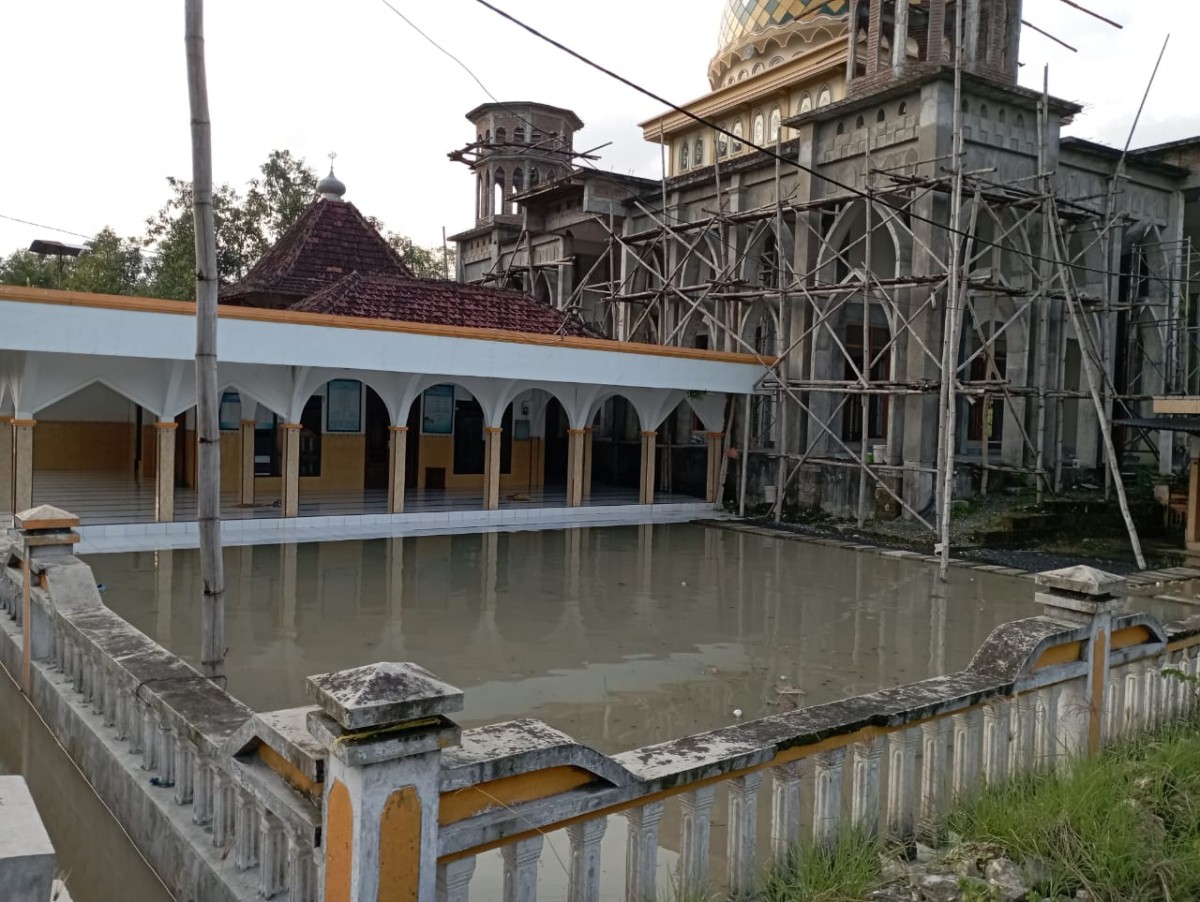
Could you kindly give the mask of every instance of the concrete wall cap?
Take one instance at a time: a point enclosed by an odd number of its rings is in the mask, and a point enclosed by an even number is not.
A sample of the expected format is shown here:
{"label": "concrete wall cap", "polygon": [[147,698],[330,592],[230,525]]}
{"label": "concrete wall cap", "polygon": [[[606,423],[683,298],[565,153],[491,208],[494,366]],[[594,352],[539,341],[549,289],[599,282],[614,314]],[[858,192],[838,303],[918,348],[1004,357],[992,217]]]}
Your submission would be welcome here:
{"label": "concrete wall cap", "polygon": [[308,692],[325,712],[345,730],[352,731],[402,723],[463,710],[463,691],[444,682],[416,664],[384,662],[343,671],[308,677]]}
{"label": "concrete wall cap", "polygon": [[71,513],[49,505],[41,505],[16,514],[15,521],[17,528],[23,530],[44,530],[71,529],[79,526],[81,521],[79,517]]}
{"label": "concrete wall cap", "polygon": [[1127,581],[1119,576],[1084,565],[1078,565],[1072,567],[1040,573],[1035,576],[1035,582],[1039,586],[1093,596],[1116,595],[1124,595],[1128,587]]}

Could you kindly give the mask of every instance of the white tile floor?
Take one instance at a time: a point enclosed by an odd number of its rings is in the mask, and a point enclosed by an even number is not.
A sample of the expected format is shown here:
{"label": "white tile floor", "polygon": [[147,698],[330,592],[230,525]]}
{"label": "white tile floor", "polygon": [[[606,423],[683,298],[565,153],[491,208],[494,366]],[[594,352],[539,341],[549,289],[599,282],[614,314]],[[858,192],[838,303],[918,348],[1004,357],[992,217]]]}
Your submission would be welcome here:
{"label": "white tile floor", "polygon": [[[480,495],[472,492],[409,491],[404,515],[387,514],[386,492],[342,493],[311,491],[300,496],[300,518],[282,519],[279,508],[269,503],[251,508],[238,507],[235,495],[222,498],[223,540],[227,545],[270,544],[493,530],[542,529],[666,522],[683,522],[715,515],[712,506],[688,496],[660,496],[652,508],[637,504],[637,490],[596,485],[586,507],[573,509],[565,507],[565,491],[552,488],[523,493],[529,500],[515,500],[516,492],[505,493],[499,511],[482,511]],[[98,553],[198,547],[195,491],[182,489],[176,491],[176,522],[155,524],[153,482],[110,473],[44,472],[34,474],[34,504],[53,504],[82,518],[80,553]]]}

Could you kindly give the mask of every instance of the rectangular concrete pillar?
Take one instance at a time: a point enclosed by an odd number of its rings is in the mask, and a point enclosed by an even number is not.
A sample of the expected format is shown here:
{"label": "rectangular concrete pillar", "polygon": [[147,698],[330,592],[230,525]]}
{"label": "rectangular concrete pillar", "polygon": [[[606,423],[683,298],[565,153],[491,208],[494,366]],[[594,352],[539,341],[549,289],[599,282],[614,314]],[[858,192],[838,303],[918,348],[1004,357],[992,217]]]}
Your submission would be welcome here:
{"label": "rectangular concrete pillar", "polygon": [[569,429],[568,437],[567,507],[581,507],[583,502],[583,491],[585,479],[585,451],[586,441],[585,430]]}
{"label": "rectangular concrete pillar", "polygon": [[281,505],[282,516],[286,518],[294,518],[299,516],[299,448],[301,424],[285,423],[280,425],[283,445]]}
{"label": "rectangular concrete pillar", "polygon": [[45,902],[50,899],[55,867],[54,850],[24,778],[19,776],[0,776],[0,894],[6,902]]}
{"label": "rectangular concrete pillar", "polygon": [[14,438],[13,417],[0,417],[0,520],[5,520],[16,512],[14,501]]}
{"label": "rectangular concrete pillar", "polygon": [[723,442],[725,434],[717,432],[710,432],[706,434],[707,446],[707,462],[706,499],[709,503],[716,504],[720,499],[721,486],[720,482]]}
{"label": "rectangular concrete pillar", "polygon": [[17,513],[33,507],[33,431],[37,422],[33,420],[18,420],[12,420],[13,432],[13,454],[12,459],[14,508]]}
{"label": "rectangular concrete pillar", "polygon": [[1187,518],[1185,539],[1187,548],[1191,550],[1200,550],[1200,459],[1194,459],[1190,465],[1190,477],[1188,497]]}
{"label": "rectangular concrete pillar", "polygon": [[155,507],[155,522],[172,522],[174,518],[175,466],[177,423],[168,421],[155,423],[156,445]]}
{"label": "rectangular concrete pillar", "polygon": [[585,430],[583,476],[583,497],[585,500],[590,498],[592,492],[593,472],[593,450],[595,429],[590,427]]}
{"label": "rectangular concrete pillar", "polygon": [[656,480],[656,461],[657,451],[656,446],[657,432],[644,430],[641,434],[641,460],[640,493],[639,503],[645,505],[654,504]]}
{"label": "rectangular concrete pillar", "polygon": [[255,440],[256,420],[240,420],[240,480],[239,505],[246,507],[253,507],[255,500]]}
{"label": "rectangular concrete pillar", "polygon": [[408,427],[391,426],[390,430],[389,459],[388,509],[391,514],[399,514],[404,512],[405,502],[406,463]]}
{"label": "rectangular concrete pillar", "polygon": [[485,435],[484,510],[498,510],[500,505],[501,446],[502,427],[486,427]]}

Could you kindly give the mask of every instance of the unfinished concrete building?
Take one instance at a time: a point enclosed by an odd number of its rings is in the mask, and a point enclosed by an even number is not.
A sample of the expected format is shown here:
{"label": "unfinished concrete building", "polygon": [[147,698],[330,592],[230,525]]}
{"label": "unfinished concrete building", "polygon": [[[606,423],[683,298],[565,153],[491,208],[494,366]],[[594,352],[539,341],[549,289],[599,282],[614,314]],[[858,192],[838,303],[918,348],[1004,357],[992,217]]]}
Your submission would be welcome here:
{"label": "unfinished concrete building", "polygon": [[[1137,461],[1169,474],[1181,461],[1172,434],[1147,427],[1153,397],[1198,388],[1193,240],[1200,225],[1198,140],[1125,152],[1061,135],[1082,106],[1017,84],[1022,16],[1021,0],[855,0],[832,2],[729,0],[706,96],[641,124],[647,140],[663,146],[663,178],[652,182],[604,174],[583,159],[558,180],[518,194],[512,233],[477,258],[461,243],[462,279],[517,284],[615,337],[682,346],[755,352],[763,359],[761,390],[728,410],[724,440],[746,464],[728,468],[727,494],[744,504],[800,505],[858,519],[903,516],[937,527],[950,501],[1017,482],[1050,493],[1080,481],[1100,483]],[[696,441],[682,422],[667,447]],[[658,470],[670,480],[669,459]]]}

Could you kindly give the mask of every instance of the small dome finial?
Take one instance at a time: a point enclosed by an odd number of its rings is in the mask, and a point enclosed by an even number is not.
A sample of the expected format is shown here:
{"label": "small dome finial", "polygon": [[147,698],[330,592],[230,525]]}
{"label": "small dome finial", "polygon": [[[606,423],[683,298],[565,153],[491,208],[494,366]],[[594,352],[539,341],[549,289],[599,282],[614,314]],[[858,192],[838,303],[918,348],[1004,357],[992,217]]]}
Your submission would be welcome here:
{"label": "small dome finial", "polygon": [[328,176],[321,180],[317,186],[317,192],[323,199],[341,201],[346,192],[346,185],[335,176],[333,165],[336,158],[336,153],[329,154],[331,166]]}

